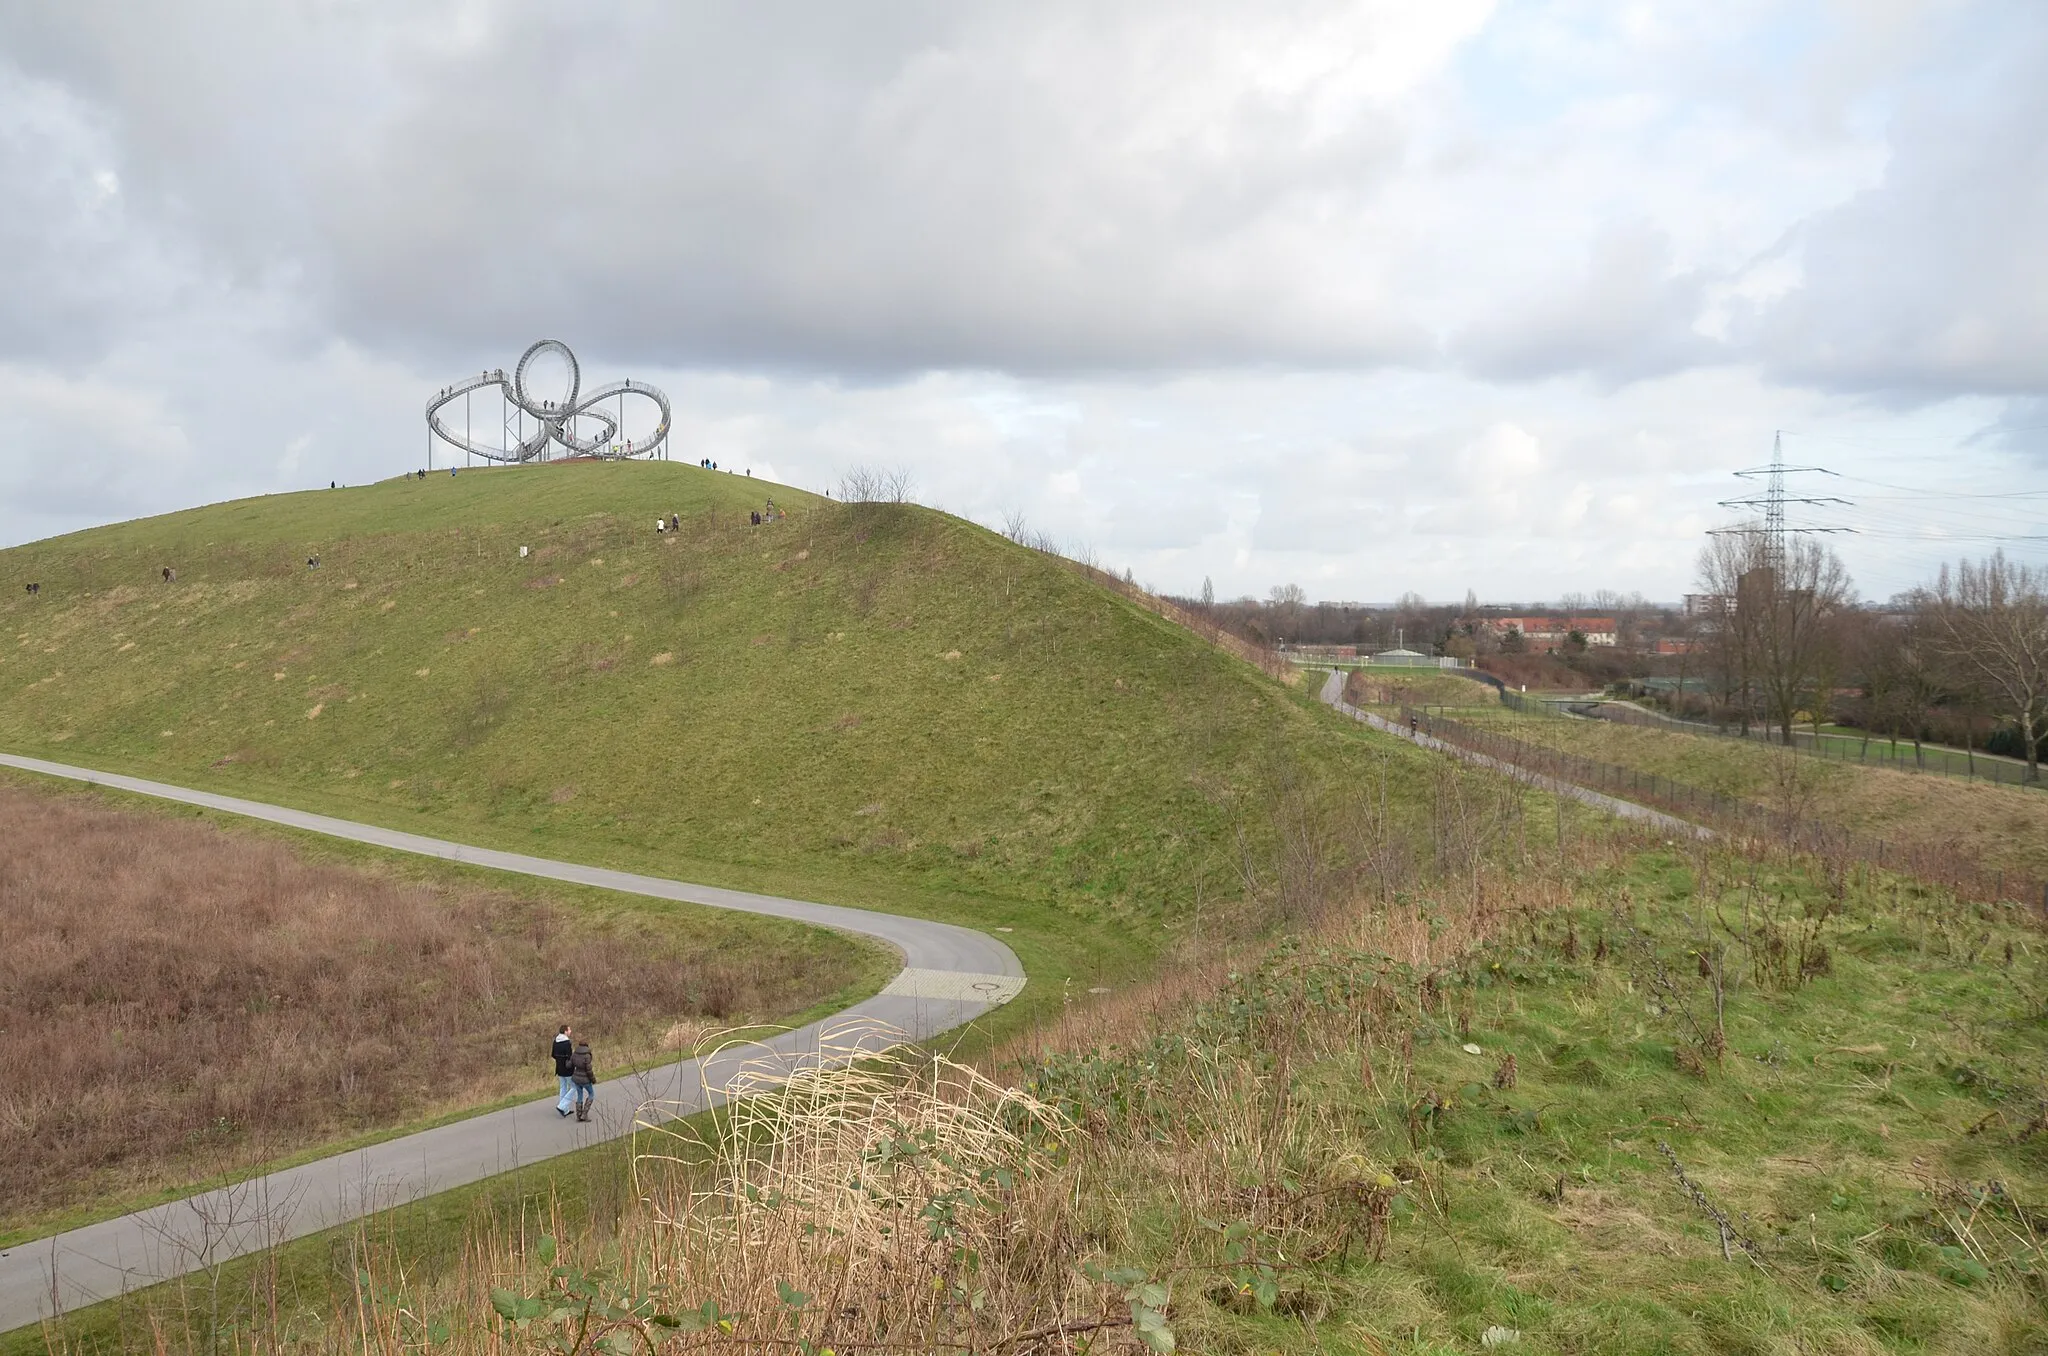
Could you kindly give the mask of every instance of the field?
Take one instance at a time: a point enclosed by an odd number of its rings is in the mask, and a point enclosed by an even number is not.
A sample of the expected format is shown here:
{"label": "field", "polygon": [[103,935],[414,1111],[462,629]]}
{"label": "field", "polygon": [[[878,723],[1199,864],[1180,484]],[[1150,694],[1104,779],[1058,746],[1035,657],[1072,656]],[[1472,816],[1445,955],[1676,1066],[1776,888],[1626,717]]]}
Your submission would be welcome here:
{"label": "field", "polygon": [[1764,744],[1588,720],[1525,717],[1502,711],[1485,716],[1462,712],[1453,714],[1521,739],[1668,778],[1777,809],[1790,797],[1806,816],[1900,844],[1958,846],[1988,867],[2048,878],[2048,794],[2032,789],[1965,782],[1950,778],[1788,754]]}
{"label": "field", "polygon": [[544,1048],[559,1021],[574,1021],[614,1070],[655,1057],[691,1031],[777,1020],[859,983],[878,984],[892,959],[851,938],[762,919],[670,905],[635,906],[570,890],[488,888],[443,871],[441,880],[311,857],[272,839],[116,806],[89,792],[50,793],[0,781],[7,844],[0,866],[0,1030],[22,1058],[0,1093],[12,1169],[0,1179],[0,1236],[24,1237],[82,1207],[137,1200],[368,1134],[552,1087]]}
{"label": "field", "polygon": [[[1796,725],[1793,730],[1794,746],[1830,761],[1859,763],[2018,786],[2024,782],[2025,762],[1964,747],[1924,742],[1916,749],[1911,740],[1849,726],[1822,724],[1817,735],[1812,725]],[[1638,723],[1645,728],[1668,728],[1677,733],[1696,733],[1729,739],[1733,734],[1718,734],[1715,727],[1681,723],[1630,703],[1611,703],[1609,708],[1623,710],[1627,723]],[[1778,732],[1756,726],[1748,737],[1767,743],[1778,739]],[[1648,717],[1640,722],[1626,719],[1636,712]]]}
{"label": "field", "polygon": [[[1358,895],[1262,951],[1188,956],[1153,983],[1088,1003],[988,1057],[995,1082],[928,1056],[811,1081],[735,1122],[642,1142],[636,1194],[595,1219],[534,1203],[523,1216],[475,1215],[464,1266],[442,1274],[370,1233],[329,1245],[370,1299],[338,1314],[321,1277],[242,1274],[250,1341],[395,1352],[432,1333],[447,1351],[538,1351],[573,1342],[588,1303],[611,1308],[601,1330],[670,1350],[1030,1348],[1021,1335],[1093,1331],[1093,1350],[1251,1352],[1925,1352],[2026,1353],[2048,1345],[2043,1286],[2048,980],[2038,931],[1998,911],[1970,911],[1887,877],[1666,848],[1587,821],[1557,846],[1516,844],[1510,817],[1489,824],[1486,859]],[[157,1332],[189,1328],[206,1303],[204,1287],[158,1298]],[[264,1303],[293,1318],[283,1331],[265,1327]]]}
{"label": "field", "polygon": [[1448,671],[1420,669],[1369,668],[1352,671],[1347,677],[1346,700],[1356,706],[1380,708],[1412,706],[1496,708],[1499,704],[1498,692],[1489,685]]}

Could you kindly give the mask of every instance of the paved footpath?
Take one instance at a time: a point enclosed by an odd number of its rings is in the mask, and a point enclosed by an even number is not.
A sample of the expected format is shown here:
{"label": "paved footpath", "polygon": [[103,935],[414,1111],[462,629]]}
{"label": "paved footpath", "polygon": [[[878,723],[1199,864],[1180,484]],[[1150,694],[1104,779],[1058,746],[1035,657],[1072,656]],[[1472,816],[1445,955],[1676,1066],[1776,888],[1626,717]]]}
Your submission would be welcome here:
{"label": "paved footpath", "polygon": [[[823,1021],[764,1041],[601,1083],[593,1122],[558,1117],[553,1095],[0,1251],[0,1332],[364,1217],[375,1212],[631,1133],[638,1121],[690,1114],[721,1103],[767,1070],[786,1070],[951,1030],[1010,1000],[1026,981],[1011,949],[983,932],[942,923],[724,889],[480,848],[225,796],[1,753],[0,765],[213,809],[325,835],[461,863],[666,899],[783,918],[877,939],[901,952],[905,966],[879,994]],[[552,1032],[534,1036],[537,1053]]]}
{"label": "paved footpath", "polygon": [[1704,839],[1714,837],[1712,830],[1643,805],[1618,798],[1550,776],[1529,771],[1516,764],[1423,734],[1375,714],[1360,709],[1342,700],[1345,684],[1343,670],[1332,671],[1319,694],[1320,700],[1344,714],[1380,730],[1471,763],[1515,777],[1537,787],[1624,818],[1650,823],[1668,832]]}

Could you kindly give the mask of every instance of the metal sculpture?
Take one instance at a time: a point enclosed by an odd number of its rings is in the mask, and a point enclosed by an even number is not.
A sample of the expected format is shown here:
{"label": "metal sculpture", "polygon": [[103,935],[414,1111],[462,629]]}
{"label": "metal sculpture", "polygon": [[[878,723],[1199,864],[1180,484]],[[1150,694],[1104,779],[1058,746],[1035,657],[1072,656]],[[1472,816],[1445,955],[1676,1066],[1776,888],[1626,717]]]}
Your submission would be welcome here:
{"label": "metal sculpture", "polygon": [[[672,416],[667,396],[656,387],[627,379],[582,392],[580,366],[570,348],[560,340],[544,339],[527,348],[509,378],[502,369],[490,370],[442,389],[426,404],[430,462],[433,439],[438,438],[466,452],[496,462],[519,463],[550,459],[550,448],[559,447],[569,456],[632,457],[653,456],[666,444]],[[442,412],[459,401],[467,412],[471,394],[494,386],[502,393],[503,443],[476,439],[466,418],[464,432],[457,433],[443,421]],[[628,396],[650,400],[658,410],[658,421],[651,435],[622,443],[623,401]],[[529,389],[535,360],[546,354],[557,354],[567,364],[567,388],[556,397]],[[578,432],[577,420],[594,420],[599,427],[588,436]],[[617,399],[618,413],[602,409],[603,403]]]}

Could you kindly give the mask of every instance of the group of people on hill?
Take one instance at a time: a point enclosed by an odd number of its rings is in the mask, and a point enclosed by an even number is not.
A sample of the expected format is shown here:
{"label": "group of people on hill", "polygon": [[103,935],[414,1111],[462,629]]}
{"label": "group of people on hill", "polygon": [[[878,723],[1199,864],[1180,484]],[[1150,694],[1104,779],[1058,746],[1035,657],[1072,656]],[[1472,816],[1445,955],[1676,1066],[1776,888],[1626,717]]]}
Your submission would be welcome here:
{"label": "group of people on hill", "polygon": [[[701,458],[697,464],[700,469],[713,470],[720,469],[715,460],[708,458]],[[751,468],[747,467],[741,474],[747,477],[751,477]]]}
{"label": "group of people on hill", "polygon": [[559,1083],[558,1116],[566,1117],[573,1113],[579,1122],[588,1121],[596,1084],[592,1051],[587,1041],[574,1037],[569,1023],[562,1023],[553,1039],[551,1053]]}
{"label": "group of people on hill", "polygon": [[[786,517],[786,513],[775,505],[771,497],[765,501],[765,508],[760,510],[750,510],[750,525],[759,526]],[[664,517],[658,516],[656,520],[656,530],[658,534],[671,534],[680,531],[680,518],[678,514],[671,513]]]}

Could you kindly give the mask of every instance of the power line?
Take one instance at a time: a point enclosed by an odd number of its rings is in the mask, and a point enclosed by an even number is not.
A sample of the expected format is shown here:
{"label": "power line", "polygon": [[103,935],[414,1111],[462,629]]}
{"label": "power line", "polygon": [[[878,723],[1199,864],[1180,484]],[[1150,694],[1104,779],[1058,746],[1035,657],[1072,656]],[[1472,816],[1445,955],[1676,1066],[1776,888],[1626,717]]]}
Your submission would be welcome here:
{"label": "power line", "polygon": [[[1822,467],[1789,467],[1784,464],[1782,444],[1783,433],[1779,430],[1774,436],[1773,454],[1770,466],[1734,472],[1737,477],[1753,480],[1762,476],[1767,483],[1764,495],[1720,501],[1720,507],[1735,509],[1761,507],[1764,512],[1764,535],[1765,563],[1778,576],[1784,567],[1784,538],[1788,530],[1785,518],[1785,509],[1788,504],[1812,506],[1851,506],[1851,501],[1836,496],[1786,496],[1784,477],[1788,474],[1826,472]],[[1789,530],[1803,534],[1828,534],[1850,532],[1852,528],[1828,526],[1805,526]],[[1720,529],[1717,534],[1746,529]]]}

